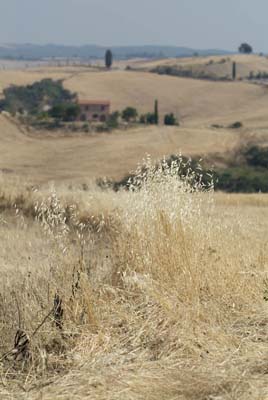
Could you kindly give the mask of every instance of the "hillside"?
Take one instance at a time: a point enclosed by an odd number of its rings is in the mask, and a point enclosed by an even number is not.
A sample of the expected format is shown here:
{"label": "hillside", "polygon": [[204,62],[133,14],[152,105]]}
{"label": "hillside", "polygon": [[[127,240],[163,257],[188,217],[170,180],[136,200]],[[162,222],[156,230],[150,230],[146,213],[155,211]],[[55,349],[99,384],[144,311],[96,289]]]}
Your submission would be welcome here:
{"label": "hillside", "polygon": [[44,183],[50,180],[60,181],[64,180],[75,181],[73,180],[84,181],[93,180],[97,177],[121,178],[130,171],[136,168],[137,163],[148,153],[157,158],[161,157],[165,154],[177,153],[182,152],[188,155],[200,155],[215,151],[221,152],[227,150],[240,141],[240,137],[236,132],[172,127],[153,127],[133,129],[125,132],[115,132],[111,134],[100,134],[90,137],[79,135],[67,138],[63,137],[30,137],[22,131],[2,114],[0,118],[0,169],[4,174],[8,174],[10,178],[18,176],[35,183]]}
{"label": "hillside", "polygon": [[[181,126],[137,126],[107,133],[89,133],[58,131],[38,131],[22,125],[5,111],[0,114],[0,261],[1,269],[0,292],[0,400],[31,400],[143,400],[263,400],[267,399],[267,303],[268,299],[267,242],[268,195],[260,193],[242,195],[214,192],[212,184],[204,185],[197,170],[185,175],[185,166],[179,162],[155,164],[155,158],[181,152],[187,156],[209,156],[210,161],[226,167],[228,159],[234,164],[233,150],[250,141],[268,145],[268,92],[266,86],[243,82],[215,82],[178,78],[142,72],[115,70],[107,72],[78,67],[44,68],[32,70],[0,72],[1,90],[11,84],[27,84],[46,77],[61,79],[66,87],[77,92],[83,98],[106,98],[111,100],[113,111],[133,104],[141,112],[152,110],[155,98],[159,99],[160,113],[174,111],[180,120]],[[154,160],[147,158],[137,178],[139,185],[129,190],[102,189],[95,183],[98,176],[119,179],[135,167],[149,152]],[[249,159],[265,169],[267,182],[268,149],[254,150]],[[244,124],[235,130],[227,126],[236,120]]]}
{"label": "hillside", "polygon": [[264,87],[241,82],[214,82],[156,75],[144,72],[119,71],[82,73],[65,80],[65,86],[69,89],[77,92],[83,98],[102,98],[111,100],[113,110],[120,110],[128,105],[135,106],[141,113],[151,111],[155,99],[159,100],[160,115],[173,111],[184,126],[207,127],[214,123],[230,123],[240,119],[250,126],[255,126],[257,116],[258,124],[264,123],[268,127],[268,117],[266,112],[268,105],[268,90]]}
{"label": "hillside", "polygon": [[[159,100],[160,113],[174,112],[179,119],[182,125],[189,126],[207,127],[214,123],[224,124],[240,120],[250,127],[264,127],[268,126],[267,120],[268,92],[265,86],[250,84],[246,82],[214,82],[173,77],[142,72],[116,70],[108,71],[97,71],[92,68],[80,67],[46,67],[17,71],[9,70],[0,72],[0,94],[4,88],[12,84],[24,85],[48,77],[55,79],[63,79],[65,87],[78,93],[81,98],[94,99],[107,99],[111,100],[113,110],[121,110],[128,105],[137,107],[140,113],[151,111],[155,99]],[[264,64],[259,64],[259,59],[255,59],[254,56],[242,56],[248,69],[255,65],[256,70],[264,67],[268,61],[264,58],[259,58]],[[246,59],[251,60],[251,64],[246,63]]]}
{"label": "hillside", "polygon": [[[164,126],[138,127],[130,130],[90,136],[75,134],[71,137],[64,137],[64,133],[54,134],[44,132],[37,135],[26,133],[4,116],[0,116],[0,169],[11,176],[22,176],[33,182],[46,182],[50,180],[85,180],[105,176],[118,179],[134,169],[139,161],[148,153],[157,158],[179,152],[189,155],[204,155],[208,153],[222,153],[249,139],[268,143],[268,91],[265,86],[250,84],[246,82],[214,82],[163,76],[146,72],[139,72],[116,70],[108,72],[97,72],[91,69],[75,67],[66,67],[62,68],[43,68],[24,71],[0,71],[1,90],[11,84],[26,84],[48,77],[63,80],[65,87],[78,93],[81,98],[93,99],[98,98],[111,100],[113,110],[121,110],[128,105],[137,107],[140,113],[151,111],[156,98],[159,102],[160,115],[172,111],[179,117],[180,127],[169,128]],[[244,127],[239,130],[226,129],[227,125],[240,120]],[[224,129],[211,128],[212,123],[222,125]]]}
{"label": "hillside", "polygon": [[133,61],[130,65],[136,69],[148,70],[148,71],[161,66],[166,66],[179,67],[185,70],[190,70],[196,74],[202,74],[218,78],[231,78],[232,70],[232,63],[235,61],[237,65],[237,78],[247,78],[252,72],[256,74],[259,72],[264,72],[268,73],[268,58],[263,56],[253,55],[249,55],[235,54],[237,55],[216,56],[176,58],[153,60],[141,60]]}

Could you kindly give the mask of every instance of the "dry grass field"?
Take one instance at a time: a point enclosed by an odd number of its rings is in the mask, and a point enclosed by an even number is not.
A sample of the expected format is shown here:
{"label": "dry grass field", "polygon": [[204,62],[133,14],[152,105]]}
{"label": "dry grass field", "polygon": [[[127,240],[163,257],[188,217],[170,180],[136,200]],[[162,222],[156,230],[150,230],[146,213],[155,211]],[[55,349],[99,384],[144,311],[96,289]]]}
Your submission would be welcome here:
{"label": "dry grass field", "polygon": [[90,137],[80,134],[70,137],[51,137],[44,135],[43,139],[38,136],[30,136],[22,131],[17,126],[4,116],[0,116],[0,170],[11,179],[21,177],[32,183],[45,183],[51,180],[58,181],[73,181],[86,182],[95,178],[104,177],[119,179],[132,170],[136,168],[137,163],[148,153],[155,157],[162,157],[162,155],[182,152],[189,155],[202,155],[213,151],[224,152],[230,149],[242,139],[239,133],[229,131],[171,127],[167,128],[159,127],[138,128],[125,131],[120,131],[109,134],[98,134]]}
{"label": "dry grass field", "polygon": [[258,73],[259,72],[268,72],[268,58],[264,56],[240,54],[235,55],[216,56],[177,58],[163,59],[150,61],[146,60],[137,60],[130,63],[130,66],[136,69],[145,69],[149,70],[155,67],[163,65],[176,66],[180,66],[186,68],[191,68],[196,69],[197,67],[201,71],[214,74],[220,77],[227,76],[231,77],[232,65],[233,60],[237,63],[237,77],[244,78],[249,76],[250,72]]}
{"label": "dry grass field", "polygon": [[[174,178],[172,171],[152,175],[140,191],[116,193],[92,188],[86,191],[78,186],[43,189],[39,192],[25,191],[22,184],[12,187],[3,180],[1,202],[6,201],[5,211],[1,213],[0,232],[1,241],[0,256],[2,277],[0,285],[0,398],[6,400],[16,399],[43,400],[67,399],[160,400],[164,399],[201,400],[266,400],[268,396],[267,381],[267,298],[268,294],[267,255],[267,236],[268,198],[264,195],[229,195],[206,193],[199,188],[193,193],[187,182],[180,182]],[[18,328],[24,335],[24,341],[13,343]],[[60,299],[60,306],[55,305],[56,298]]]}
{"label": "dry grass field", "polygon": [[[181,152],[186,155],[208,155],[217,157],[248,141],[268,143],[268,90],[264,87],[241,82],[228,83],[210,82],[160,76],[143,72],[112,71],[102,72],[68,68],[50,70],[0,71],[0,84],[2,89],[12,83],[27,83],[43,77],[63,78],[65,86],[86,98],[110,98],[114,109],[121,109],[128,105],[134,105],[142,112],[151,110],[155,97],[159,100],[161,115],[172,110],[180,117],[181,127],[142,127],[102,134],[87,135],[29,131],[4,114],[0,115],[0,354],[0,399],[7,400],[178,400],[268,400],[268,330],[268,248],[268,196],[263,194],[245,195],[229,195],[206,190],[199,184],[192,186],[190,177],[178,181],[176,165],[155,171],[152,166],[161,156]],[[118,179],[136,166],[148,152],[154,161],[147,159],[148,175],[140,190],[113,192],[96,186],[94,179],[105,176]],[[226,125],[236,121],[243,121],[243,129],[211,129],[211,123]]]}
{"label": "dry grass field", "polygon": [[[4,173],[8,172],[11,177],[23,176],[35,183],[42,183],[51,180],[83,180],[98,177],[120,178],[133,169],[142,158],[148,153],[155,157],[181,152],[187,155],[204,155],[208,153],[223,153],[248,140],[267,142],[268,124],[268,89],[264,86],[251,84],[244,82],[211,82],[156,75],[151,73],[116,70],[108,72],[76,67],[53,67],[16,71],[8,70],[0,72],[0,88],[4,88],[12,84],[26,84],[47,77],[64,80],[64,85],[69,89],[77,92],[80,97],[89,99],[102,98],[111,100],[113,110],[121,110],[128,105],[137,107],[140,113],[151,111],[156,97],[159,102],[160,116],[173,111],[180,121],[180,128],[154,127],[140,127],[130,130],[90,136],[75,134],[71,137],[65,137],[59,132],[55,135],[45,132],[37,135],[28,133],[25,129],[15,124],[4,116],[0,116],[0,168]],[[236,121],[241,121],[245,127],[238,131],[227,129],[218,130],[211,128],[212,123],[227,126]]]}

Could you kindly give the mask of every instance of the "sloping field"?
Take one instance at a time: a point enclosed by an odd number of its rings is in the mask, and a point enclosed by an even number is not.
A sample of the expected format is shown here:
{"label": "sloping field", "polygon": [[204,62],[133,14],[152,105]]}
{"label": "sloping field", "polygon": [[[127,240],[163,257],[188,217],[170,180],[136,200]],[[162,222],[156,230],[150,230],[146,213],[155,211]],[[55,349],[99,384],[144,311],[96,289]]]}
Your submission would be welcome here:
{"label": "sloping field", "polygon": [[[250,136],[267,142],[268,128],[268,95],[264,87],[242,83],[210,83],[139,73],[116,72],[96,73],[84,71],[64,76],[66,86],[78,91],[81,97],[106,97],[112,100],[114,109],[134,104],[141,110],[151,110],[154,98],[158,98],[162,113],[178,109],[182,119],[181,127],[152,126],[91,136],[79,134],[69,138],[47,132],[30,133],[5,114],[0,114],[0,183],[1,190],[0,245],[0,399],[61,400],[176,400],[264,400],[268,398],[267,381],[267,333],[268,265],[267,238],[268,195],[229,195],[208,191],[196,184],[194,194],[189,179],[178,181],[173,168],[150,173],[145,185],[136,192],[89,189],[68,182],[87,183],[90,179],[103,176],[119,178],[136,165],[147,152],[156,157],[181,151],[187,155],[227,151]],[[52,190],[45,185],[36,191],[25,190],[25,182],[44,183],[53,179],[61,187]],[[244,129],[211,129],[211,122],[226,124],[238,120],[244,122]]]}
{"label": "sloping field", "polygon": [[129,64],[136,69],[147,69],[149,70],[158,66],[175,66],[182,67],[185,69],[191,69],[209,74],[210,73],[216,76],[221,77],[227,76],[231,77],[232,71],[232,63],[234,60],[237,64],[237,76],[243,78],[248,77],[251,72],[255,74],[259,72],[268,72],[268,58],[263,56],[253,55],[248,55],[236,54],[238,55],[197,57],[179,58],[162,59],[150,61],[146,60],[136,60]]}
{"label": "sloping field", "polygon": [[13,84],[16,85],[26,85],[45,78],[58,79],[63,79],[68,76],[72,73],[65,70],[49,69],[42,70],[44,69],[36,70],[5,70],[0,72],[0,95],[2,95],[3,89]]}
{"label": "sloping field", "polygon": [[66,80],[64,85],[69,89],[75,91],[83,98],[102,98],[111,100],[113,110],[120,110],[128,105],[137,107],[140,113],[152,111],[155,98],[159,100],[160,115],[173,111],[185,126],[206,127],[216,122],[222,123],[240,120],[247,121],[251,127],[256,124],[250,124],[251,120],[255,120],[256,112],[258,116],[258,121],[268,126],[268,117],[267,113],[268,101],[268,90],[262,86],[239,82],[213,82],[166,76],[160,76],[155,74],[140,72],[114,71],[108,72],[82,73]]}
{"label": "sloping field", "polygon": [[[158,99],[161,116],[168,112],[174,112],[184,126],[207,127],[214,123],[229,123],[239,120],[246,123],[250,128],[255,127],[257,122],[258,127],[268,127],[268,116],[266,111],[268,107],[268,89],[264,86],[251,84],[244,82],[215,82],[158,75],[144,72],[122,71],[118,70],[98,72],[84,67],[65,67],[61,68],[53,67],[32,70],[12,71],[0,71],[0,94],[4,88],[12,84],[24,85],[44,78],[63,79],[65,87],[76,92],[81,98],[94,99],[107,99],[111,100],[113,110],[121,110],[127,106],[135,106],[140,113],[152,111],[155,99]],[[245,56],[235,56],[244,58],[246,64],[247,59],[254,61],[260,70],[261,61],[268,62],[265,57]]]}
{"label": "sloping field", "polygon": [[149,153],[156,158],[180,152],[190,155],[196,154],[200,155],[217,150],[219,152],[227,150],[240,141],[240,136],[237,132],[173,127],[153,127],[132,129],[127,131],[110,134],[100,134],[90,137],[80,135],[68,138],[62,137],[29,137],[24,133],[13,123],[1,114],[0,119],[0,169],[3,173],[26,178],[30,182],[45,182],[49,180],[86,180],[105,176],[113,178],[120,178],[135,168],[138,162]]}
{"label": "sloping field", "polygon": [[[164,76],[143,72],[120,71],[98,72],[82,68],[56,68],[30,71],[4,71],[0,73],[2,89],[10,84],[25,84],[47,77],[62,79],[67,88],[78,93],[81,98],[93,99],[98,98],[111,100],[113,110],[121,110],[127,106],[136,106],[140,113],[152,111],[155,98],[159,101],[160,115],[169,112],[174,112],[180,120],[181,127],[168,128],[163,126],[139,127],[131,130],[88,136],[78,134],[72,137],[57,136],[45,132],[36,136],[23,133],[23,129],[5,116],[0,116],[0,169],[11,176],[22,176],[33,182],[45,182],[52,179],[59,180],[83,180],[106,176],[113,178],[119,178],[135,168],[138,162],[148,153],[155,157],[181,152],[188,155],[224,152],[249,137],[267,142],[268,128],[268,89],[264,86],[250,84],[243,82],[212,82]],[[211,124],[220,124],[225,126],[236,121],[241,121],[245,127],[241,130],[212,129]]]}

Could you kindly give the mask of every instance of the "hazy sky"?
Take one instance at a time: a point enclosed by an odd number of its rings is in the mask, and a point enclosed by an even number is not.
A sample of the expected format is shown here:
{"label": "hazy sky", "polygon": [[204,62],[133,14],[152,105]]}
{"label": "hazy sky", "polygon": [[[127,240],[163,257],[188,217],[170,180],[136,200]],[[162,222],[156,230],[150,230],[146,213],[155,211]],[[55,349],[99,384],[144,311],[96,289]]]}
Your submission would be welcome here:
{"label": "hazy sky", "polygon": [[33,43],[83,44],[118,45],[152,44],[175,45],[199,48],[223,48],[233,50],[243,41],[248,41],[256,51],[268,51],[268,0],[122,0],[0,0],[0,43],[22,43],[29,42]]}

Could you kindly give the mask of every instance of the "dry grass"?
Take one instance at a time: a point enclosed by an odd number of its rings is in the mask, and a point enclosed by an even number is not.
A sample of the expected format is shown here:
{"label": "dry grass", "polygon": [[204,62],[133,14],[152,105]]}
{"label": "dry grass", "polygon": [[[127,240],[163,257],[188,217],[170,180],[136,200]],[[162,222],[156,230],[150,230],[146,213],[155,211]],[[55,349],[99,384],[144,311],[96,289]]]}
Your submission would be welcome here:
{"label": "dry grass", "polygon": [[[2,170],[0,205],[0,269],[0,398],[6,400],[22,399],[163,400],[217,400],[264,400],[268,399],[267,382],[267,301],[268,296],[267,255],[267,234],[268,200],[266,195],[232,195],[204,193],[199,186],[194,194],[186,184],[181,185],[170,173],[153,175],[140,191],[122,192],[101,191],[92,184],[92,178],[103,175],[118,178],[130,171],[147,151],[156,157],[182,150],[186,155],[228,151],[246,138],[266,141],[268,96],[264,88],[242,83],[221,83],[201,82],[140,73],[117,71],[108,73],[62,71],[49,71],[64,77],[66,86],[78,91],[81,96],[110,97],[116,109],[134,104],[142,110],[148,110],[156,97],[171,111],[177,109],[183,117],[183,126],[179,128],[153,127],[90,137],[60,138],[32,136],[0,115],[0,166]],[[215,122],[225,124],[239,119],[247,125],[240,133],[228,130],[213,130],[208,127]],[[28,71],[4,79],[22,82],[38,79]],[[28,336],[29,342],[22,348],[14,341],[18,328]],[[56,190],[46,183],[52,179],[56,181]],[[35,71],[43,77],[48,71]]]}
{"label": "dry grass", "polygon": [[209,127],[213,122],[224,123],[240,120],[250,125],[251,119],[256,117],[255,111],[259,112],[257,117],[263,116],[260,122],[267,124],[267,117],[265,112],[268,102],[268,95],[266,90],[260,86],[242,82],[214,82],[152,74],[144,72],[122,71],[112,71],[110,72],[92,72],[76,75],[65,81],[65,85],[68,89],[78,92],[82,98],[104,98],[110,99],[114,110],[120,110],[129,105],[135,106],[141,112],[147,112],[152,110],[155,98],[159,100],[159,111],[161,116],[168,112],[173,112],[185,126],[194,127]]}
{"label": "dry grass", "polygon": [[[115,193],[93,189],[89,192],[61,187],[58,192],[44,191],[33,195],[39,201],[37,222],[9,212],[1,215],[1,245],[0,255],[2,274],[0,304],[0,349],[2,354],[11,349],[16,331],[20,326],[29,336],[31,358],[14,361],[10,356],[0,362],[0,397],[4,399],[126,399],[145,399],[151,400],[170,399],[244,399],[267,399],[267,304],[264,299],[267,295],[267,196],[227,196],[203,191],[199,185],[193,193],[187,182],[178,182],[169,169],[164,173],[153,173],[140,191]],[[88,230],[86,224],[78,225],[76,208],[71,212],[72,226],[65,219],[64,202],[70,205],[75,202],[81,207],[85,216],[112,215],[113,220],[104,218],[97,231]],[[63,316],[61,330],[55,323],[55,312],[44,319],[52,309],[55,293],[62,300]],[[34,333],[42,321],[40,329]]]}
{"label": "dry grass", "polygon": [[[1,83],[0,91],[11,84],[27,84],[48,77],[64,80],[64,85],[69,89],[78,93],[80,97],[92,99],[99,98],[110,99],[114,110],[120,110],[129,105],[137,107],[140,112],[147,112],[152,110],[155,98],[159,100],[160,115],[170,112],[174,112],[183,124],[192,127],[209,127],[213,122],[224,123],[230,123],[236,120],[241,120],[251,127],[258,122],[258,126],[267,127],[267,117],[265,112],[268,101],[267,91],[261,87],[243,82],[211,82],[157,75],[149,73],[117,70],[100,72],[82,67],[73,67],[51,68],[47,67],[33,70],[9,71],[0,71]],[[254,56],[235,56],[241,59],[241,64],[254,63],[254,70],[262,70],[262,63],[268,64],[268,60],[264,57],[254,58]],[[194,61],[190,58],[183,61],[190,63]],[[168,63],[173,61],[163,60]]]}
{"label": "dry grass", "polygon": [[4,116],[0,114],[0,171],[16,181],[22,178],[30,183],[44,183],[50,180],[60,181],[75,181],[85,183],[97,177],[106,177],[120,179],[134,169],[139,161],[149,152],[156,158],[160,157],[164,154],[169,154],[182,152],[188,155],[202,155],[216,151],[220,153],[228,150],[239,143],[241,139],[240,134],[234,131],[184,128],[172,127],[159,127],[137,128],[126,131],[118,131],[111,134],[98,134],[92,137],[78,135],[68,138],[64,137],[30,136]]}
{"label": "dry grass", "polygon": [[255,73],[262,72],[268,72],[268,58],[266,57],[255,55],[248,55],[236,54],[236,55],[196,57],[176,58],[155,60],[151,61],[145,60],[135,60],[129,64],[135,68],[150,69],[161,65],[180,66],[195,69],[199,67],[202,71],[213,74],[220,77],[225,76],[231,77],[232,67],[232,63],[234,60],[237,64],[238,77],[247,78],[251,71]]}
{"label": "dry grass", "polygon": [[[156,97],[159,101],[160,114],[173,111],[179,118],[181,127],[139,127],[130,130],[90,136],[83,134],[75,134],[71,137],[65,137],[63,132],[52,133],[46,132],[36,135],[33,131],[31,134],[2,115],[0,117],[0,170],[11,177],[22,177],[32,183],[44,183],[50,180],[61,181],[73,181],[86,183],[93,178],[106,176],[110,178],[120,179],[137,165],[138,161],[148,153],[157,158],[165,154],[182,152],[187,155],[205,155],[209,153],[223,153],[249,138],[267,143],[267,126],[268,93],[266,88],[242,82],[211,82],[165,76],[141,72],[121,71],[99,72],[82,67],[43,68],[33,70],[10,71],[0,71],[2,89],[11,84],[25,84],[47,77],[64,79],[64,86],[77,92],[81,98],[107,98],[111,100],[113,109],[121,109],[129,105],[136,106],[140,112],[151,111]],[[241,121],[245,127],[239,131],[225,129],[211,129],[212,124],[227,125],[236,121]],[[241,62],[265,62],[265,58],[241,57]]]}

